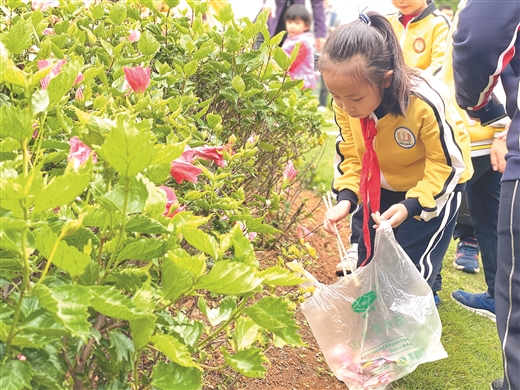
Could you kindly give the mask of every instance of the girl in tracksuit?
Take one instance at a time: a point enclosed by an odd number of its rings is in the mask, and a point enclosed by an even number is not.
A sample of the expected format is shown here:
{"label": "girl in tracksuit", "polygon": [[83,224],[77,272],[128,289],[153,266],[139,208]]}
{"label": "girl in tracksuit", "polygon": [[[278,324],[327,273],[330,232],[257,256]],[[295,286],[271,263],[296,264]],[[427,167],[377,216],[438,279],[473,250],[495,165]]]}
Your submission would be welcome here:
{"label": "girl in tracksuit", "polygon": [[[520,390],[520,182],[520,1],[480,1],[472,0],[461,5],[457,29],[453,35],[453,62],[456,96],[457,102],[471,117],[484,123],[490,112],[490,95],[500,76],[506,93],[506,111],[511,120],[506,139],[507,151],[501,186],[498,220],[498,242],[497,273],[495,283],[495,304],[498,333],[501,339],[504,370],[504,378],[493,382],[492,390]],[[494,169],[500,170],[504,168],[503,156],[497,150],[498,145],[494,145],[491,152]]]}
{"label": "girl in tracksuit", "polygon": [[373,12],[361,15],[359,19],[335,30],[326,41],[319,65],[324,80],[333,97],[333,107],[342,140],[337,145],[339,160],[336,167],[339,173],[334,180],[333,187],[338,202],[325,216],[324,229],[331,234],[335,232],[335,225],[347,217],[361,200],[364,207],[363,229],[358,248],[358,263],[361,267],[371,259],[376,228],[380,219],[389,221],[394,230],[396,239],[417,267],[434,292],[438,290],[434,284],[450,241],[465,183],[471,176],[469,137],[452,115],[453,111],[446,106],[442,87],[431,76],[414,71],[404,63],[403,53],[392,27],[384,16]]}

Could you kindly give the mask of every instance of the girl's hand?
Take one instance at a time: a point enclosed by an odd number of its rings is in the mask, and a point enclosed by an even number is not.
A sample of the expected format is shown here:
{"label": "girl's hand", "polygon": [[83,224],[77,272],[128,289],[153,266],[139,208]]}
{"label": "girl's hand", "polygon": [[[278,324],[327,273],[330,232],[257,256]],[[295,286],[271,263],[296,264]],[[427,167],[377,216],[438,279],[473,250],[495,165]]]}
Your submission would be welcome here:
{"label": "girl's hand", "polygon": [[506,144],[505,139],[496,138],[493,142],[491,146],[490,153],[490,162],[493,170],[503,173],[506,165],[505,156],[507,152],[507,148]]}
{"label": "girl's hand", "polygon": [[373,213],[372,217],[376,223],[374,226],[375,229],[378,229],[382,220],[388,220],[392,228],[396,228],[397,227],[408,218],[408,211],[403,204],[394,204],[386,211],[383,214],[379,215],[379,213]]}
{"label": "girl's hand", "polygon": [[332,208],[328,210],[324,217],[324,225],[323,223],[324,230],[331,234],[336,234],[335,228],[340,229],[341,225],[337,223],[348,216],[351,206],[351,202],[347,200],[341,201]]}

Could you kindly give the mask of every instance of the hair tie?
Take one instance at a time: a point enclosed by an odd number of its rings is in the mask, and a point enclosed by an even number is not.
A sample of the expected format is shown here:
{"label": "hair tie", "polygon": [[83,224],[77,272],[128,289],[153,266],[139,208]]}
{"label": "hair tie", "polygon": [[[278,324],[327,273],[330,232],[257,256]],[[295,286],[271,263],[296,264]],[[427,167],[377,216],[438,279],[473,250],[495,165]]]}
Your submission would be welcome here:
{"label": "hair tie", "polygon": [[370,26],[371,25],[371,21],[370,17],[363,13],[360,13],[359,15],[359,19],[360,19],[368,25]]}

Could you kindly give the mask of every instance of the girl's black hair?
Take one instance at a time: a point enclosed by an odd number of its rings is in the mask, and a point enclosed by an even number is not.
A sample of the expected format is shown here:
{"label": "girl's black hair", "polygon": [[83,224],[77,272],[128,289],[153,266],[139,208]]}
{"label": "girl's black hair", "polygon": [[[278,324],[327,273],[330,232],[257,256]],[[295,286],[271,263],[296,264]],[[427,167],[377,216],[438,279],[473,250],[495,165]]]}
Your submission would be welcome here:
{"label": "girl's black hair", "polygon": [[292,4],[285,12],[284,17],[284,21],[291,20],[295,20],[299,19],[303,21],[307,25],[311,26],[312,17],[310,13],[307,9],[303,4]]}
{"label": "girl's black hair", "polygon": [[[356,78],[361,82],[368,82],[383,94],[382,107],[387,112],[396,115],[404,116],[409,103],[413,76],[418,73],[404,63],[404,56],[396,35],[391,25],[383,15],[375,12],[367,12],[370,24],[360,18],[348,24],[340,26],[331,33],[325,43],[319,63],[320,72],[333,68],[337,69],[339,64],[348,63],[349,67],[345,70],[350,75]],[[383,88],[383,78],[388,71],[393,71],[391,85],[387,88]]]}

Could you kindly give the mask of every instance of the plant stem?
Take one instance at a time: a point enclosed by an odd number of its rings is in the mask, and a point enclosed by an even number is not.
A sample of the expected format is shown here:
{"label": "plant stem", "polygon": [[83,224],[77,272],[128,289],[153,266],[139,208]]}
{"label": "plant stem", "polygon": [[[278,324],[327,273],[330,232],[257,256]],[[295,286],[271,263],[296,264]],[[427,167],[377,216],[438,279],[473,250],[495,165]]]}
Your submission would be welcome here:
{"label": "plant stem", "polygon": [[127,209],[130,189],[129,185],[130,181],[127,177],[124,180],[124,188],[125,190],[123,207],[121,225],[118,238],[117,244],[113,252],[107,265],[106,270],[103,276],[100,281],[101,284],[107,276],[112,272],[111,268],[116,259],[116,257],[119,251],[123,241],[126,225],[126,213]]}
{"label": "plant stem", "polygon": [[59,246],[60,243],[63,238],[61,234],[55,242],[53,248],[42,273],[38,282],[37,281],[37,286],[40,285],[43,280],[48,272],[48,271]]}
{"label": "plant stem", "polygon": [[218,336],[219,333],[238,315],[242,312],[249,298],[250,297],[244,297],[240,303],[230,316],[228,319],[206,338],[200,342],[195,346],[195,348],[200,349],[207,345],[208,343]]}
{"label": "plant stem", "polygon": [[[13,318],[12,324],[6,342],[6,350],[5,359],[9,358],[12,342],[16,334],[16,326],[20,315],[21,309],[22,304],[26,290],[29,284],[29,278],[30,270],[27,251],[27,235],[28,227],[26,227],[21,231],[22,261],[23,265],[22,270],[23,273],[19,299],[14,313]],[[28,218],[27,208],[25,207],[25,203],[21,204],[24,214],[24,218],[27,222]],[[24,162],[24,171],[26,167]],[[24,152],[24,158],[25,156],[25,150]]]}

